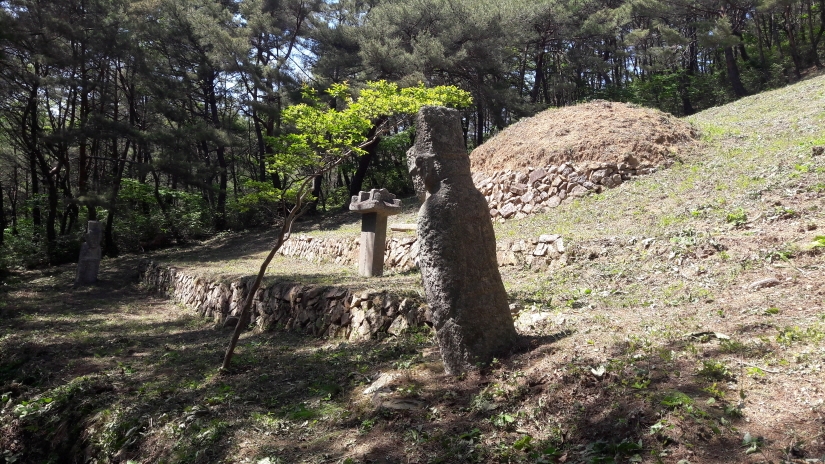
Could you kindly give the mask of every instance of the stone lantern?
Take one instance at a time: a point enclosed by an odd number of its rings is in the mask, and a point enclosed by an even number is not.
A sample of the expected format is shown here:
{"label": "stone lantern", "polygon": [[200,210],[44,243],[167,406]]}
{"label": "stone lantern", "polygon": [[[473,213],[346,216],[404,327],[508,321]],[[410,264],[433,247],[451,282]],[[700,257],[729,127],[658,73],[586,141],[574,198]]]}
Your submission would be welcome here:
{"label": "stone lantern", "polygon": [[362,220],[359,265],[359,275],[367,277],[381,276],[383,272],[383,265],[386,242],[387,220],[388,216],[395,215],[401,212],[401,202],[385,189],[373,189],[368,192],[362,191],[356,196],[352,197],[349,209],[362,214]]}

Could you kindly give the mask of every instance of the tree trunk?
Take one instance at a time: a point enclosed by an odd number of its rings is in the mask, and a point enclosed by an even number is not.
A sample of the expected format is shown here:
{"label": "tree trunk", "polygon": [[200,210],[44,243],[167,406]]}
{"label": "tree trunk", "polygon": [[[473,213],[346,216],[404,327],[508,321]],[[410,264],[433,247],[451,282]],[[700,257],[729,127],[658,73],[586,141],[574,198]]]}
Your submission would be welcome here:
{"label": "tree trunk", "polygon": [[217,208],[215,220],[215,228],[217,231],[221,231],[225,230],[227,226],[226,213],[226,206],[228,179],[228,165],[225,156],[225,147],[219,146],[217,150],[217,158],[220,171],[219,172],[219,187],[217,199]]}
{"label": "tree trunk", "polygon": [[[87,201],[88,187],[88,155],[87,151],[88,145],[85,128],[88,119],[89,109],[88,95],[89,91],[89,84],[86,77],[85,62],[81,70],[82,86],[80,108],[80,136],[78,154],[79,154],[78,165],[78,198],[82,201]],[[96,210],[94,204],[87,204],[88,221],[97,220]]]}
{"label": "tree trunk", "polygon": [[[217,231],[221,231],[225,230],[227,226],[226,215],[226,205],[228,178],[228,167],[225,155],[225,148],[222,144],[218,144],[216,153],[219,170],[218,174],[219,178],[218,194],[216,205],[216,213],[214,222],[214,226]],[[217,101],[215,85],[216,72],[210,70],[211,78],[208,91],[208,103],[210,108],[211,118],[214,129],[219,130],[221,126],[220,118],[217,106]]]}
{"label": "tree trunk", "polygon": [[27,115],[31,118],[29,130],[28,143],[29,167],[31,179],[31,192],[33,201],[32,216],[33,225],[37,228],[41,227],[42,221],[41,210],[39,204],[39,178],[37,172],[37,157],[39,129],[39,121],[37,111],[37,93],[39,89],[35,86],[29,95],[28,110],[31,114]]}
{"label": "tree trunk", "polygon": [[[47,192],[48,196],[47,200],[48,207],[46,223],[46,235],[49,264],[59,264],[56,259],[56,239],[57,235],[56,230],[57,213],[59,201],[58,200],[58,189],[55,180],[47,177]],[[48,173],[44,175],[48,176]]]}
{"label": "tree trunk", "polygon": [[18,195],[19,188],[18,183],[18,166],[15,165],[13,171],[12,185],[9,189],[9,199],[11,206],[11,226],[12,228],[11,233],[16,236],[18,233],[17,227],[18,213],[17,211]]}
{"label": "tree trunk", "polygon": [[266,169],[267,145],[263,136],[263,132],[262,123],[254,107],[252,111],[252,116],[257,145],[257,166],[260,182],[264,182],[266,178]]}
{"label": "tree trunk", "polygon": [[476,121],[475,144],[476,147],[480,146],[483,142],[484,128],[484,113],[482,103],[480,99],[476,103]]}
{"label": "tree trunk", "polygon": [[[373,139],[371,143],[363,148],[366,152],[358,158],[358,165],[356,171],[351,179],[349,186],[349,196],[356,196],[362,190],[363,182],[366,176],[367,171],[377,151],[380,138],[375,137],[377,129],[381,125],[383,121],[378,121],[371,129],[367,136],[367,140]],[[348,207],[349,203],[347,201],[342,207],[345,211]]]}
{"label": "tree trunk", "polygon": [[787,6],[783,14],[784,16],[784,28],[788,38],[789,49],[794,65],[794,74],[797,79],[801,79],[801,73],[803,66],[796,38],[796,32],[792,22],[791,11],[791,7]]}
{"label": "tree trunk", "polygon": [[682,107],[684,115],[690,115],[695,113],[695,110],[690,99],[690,89],[696,72],[698,67],[698,48],[696,42],[696,28],[690,27],[687,35],[690,40],[688,48],[689,53],[687,65],[685,70],[681,75],[679,80],[680,86],[680,95],[682,102]]}
{"label": "tree trunk", "polygon": [[760,13],[755,13],[754,22],[757,35],[757,39],[759,58],[759,66],[761,79],[761,83],[764,84],[769,80],[769,73],[766,61],[765,52],[764,53],[765,42],[763,29],[761,23],[762,22]]}
{"label": "tree trunk", "polygon": [[811,30],[811,40],[810,55],[815,65],[818,69],[822,69],[823,65],[819,57],[818,50],[818,46],[825,32],[825,0],[820,0],[818,5],[820,21],[818,31],[814,34],[813,27],[813,11],[812,7],[813,1],[809,2],[808,6],[809,26]]}
{"label": "tree trunk", "polygon": [[4,236],[5,230],[8,224],[7,219],[5,212],[4,201],[4,193],[3,189],[2,182],[0,182],[0,247],[2,247],[4,242]]}
{"label": "tree trunk", "polygon": [[[238,316],[238,321],[235,327],[224,357],[222,365],[218,372],[227,372],[229,368],[234,351],[241,333],[247,324],[250,317],[250,312],[254,299],[256,293],[259,288],[269,264],[283,244],[289,238],[294,220],[302,214],[303,200],[306,190],[307,184],[315,178],[313,176],[304,180],[299,186],[297,190],[296,203],[289,211],[285,218],[277,237],[274,245],[261,265],[258,273],[245,299],[244,304]],[[316,172],[316,176],[324,174],[322,172]],[[329,167],[333,169],[334,165]]]}
{"label": "tree trunk", "polygon": [[119,253],[119,249],[113,236],[113,222],[117,209],[117,199],[122,180],[128,154],[130,148],[131,142],[128,138],[125,143],[124,151],[120,159],[114,158],[118,161],[114,174],[112,189],[109,199],[109,204],[105,227],[104,228],[104,243],[103,252],[110,257],[116,257]]}
{"label": "tree trunk", "polygon": [[323,177],[319,175],[314,178],[313,181],[312,195],[313,199],[308,203],[307,211],[307,215],[316,215],[318,212],[318,205],[321,201],[322,193]]}
{"label": "tree trunk", "polygon": [[546,53],[542,52],[537,55],[536,60],[535,80],[533,88],[530,94],[531,103],[535,103],[538,101],[539,93],[543,87],[544,81],[544,59]]}
{"label": "tree trunk", "polygon": [[743,40],[743,36],[741,32],[737,31],[733,31],[732,34],[741,40],[740,41],[737,48],[744,62],[750,61],[750,58],[748,54]]}
{"label": "tree trunk", "polygon": [[729,83],[730,83],[735,95],[740,98],[748,95],[748,94],[741,81],[740,72],[734,56],[733,49],[730,45],[724,48],[724,52]]}

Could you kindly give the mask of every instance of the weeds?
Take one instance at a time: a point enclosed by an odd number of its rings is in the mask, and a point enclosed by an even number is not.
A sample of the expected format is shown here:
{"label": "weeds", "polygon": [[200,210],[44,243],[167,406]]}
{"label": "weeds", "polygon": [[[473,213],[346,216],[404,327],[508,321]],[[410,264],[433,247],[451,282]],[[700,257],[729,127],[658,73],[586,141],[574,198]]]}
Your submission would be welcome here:
{"label": "weeds", "polygon": [[740,207],[732,211],[729,211],[726,215],[726,221],[730,224],[735,227],[740,227],[748,222],[748,218],[747,214],[744,209]]}
{"label": "weeds", "polygon": [[643,450],[643,444],[641,440],[635,441],[625,439],[617,443],[598,440],[600,441],[591,442],[586,445],[582,454],[588,463],[599,463],[618,462],[623,461],[626,457],[629,462],[641,462],[642,460],[639,453]]}
{"label": "weeds", "polygon": [[697,374],[712,380],[724,380],[732,378],[733,376],[728,366],[724,362],[713,360],[703,360]]}
{"label": "weeds", "polygon": [[823,340],[825,337],[825,333],[819,327],[810,327],[802,328],[795,326],[782,328],[776,338],[777,343],[784,346],[789,346],[796,342],[817,342]]}

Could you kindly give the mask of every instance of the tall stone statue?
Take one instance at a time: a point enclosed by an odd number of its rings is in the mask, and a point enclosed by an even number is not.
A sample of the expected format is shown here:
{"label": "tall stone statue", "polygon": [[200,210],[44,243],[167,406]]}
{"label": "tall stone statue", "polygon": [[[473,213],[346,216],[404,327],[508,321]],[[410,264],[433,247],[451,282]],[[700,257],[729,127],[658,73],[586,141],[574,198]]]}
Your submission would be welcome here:
{"label": "tall stone statue", "polygon": [[428,194],[419,212],[417,231],[420,248],[419,260],[425,293],[432,312],[438,342],[447,374],[458,374],[479,363],[487,363],[495,357],[507,354],[515,344],[517,336],[509,309],[507,295],[497,266],[495,235],[484,196],[475,187],[471,177],[469,157],[465,148],[458,110],[441,107],[423,107],[417,115],[417,133],[414,147],[409,155],[414,156],[415,166]]}
{"label": "tall stone statue", "polygon": [[85,236],[85,241],[81,246],[75,283],[79,285],[87,285],[95,283],[98,277],[99,264],[101,259],[101,249],[100,244],[102,236],[102,224],[98,221],[88,221],[88,230]]}

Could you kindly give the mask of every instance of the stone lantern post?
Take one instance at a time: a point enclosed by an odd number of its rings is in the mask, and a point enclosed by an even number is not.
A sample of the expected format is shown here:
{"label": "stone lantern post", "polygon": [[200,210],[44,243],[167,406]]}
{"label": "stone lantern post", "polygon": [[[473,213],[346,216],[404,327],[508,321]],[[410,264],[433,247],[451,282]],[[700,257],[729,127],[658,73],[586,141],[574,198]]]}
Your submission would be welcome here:
{"label": "stone lantern post", "polygon": [[373,189],[368,192],[362,191],[356,196],[352,197],[349,209],[362,214],[362,223],[359,262],[359,275],[367,277],[381,276],[383,272],[383,266],[386,241],[387,220],[388,216],[400,213],[401,209],[401,202],[385,189]]}

